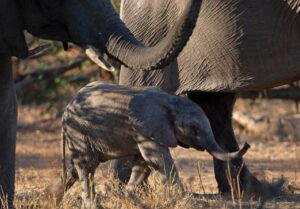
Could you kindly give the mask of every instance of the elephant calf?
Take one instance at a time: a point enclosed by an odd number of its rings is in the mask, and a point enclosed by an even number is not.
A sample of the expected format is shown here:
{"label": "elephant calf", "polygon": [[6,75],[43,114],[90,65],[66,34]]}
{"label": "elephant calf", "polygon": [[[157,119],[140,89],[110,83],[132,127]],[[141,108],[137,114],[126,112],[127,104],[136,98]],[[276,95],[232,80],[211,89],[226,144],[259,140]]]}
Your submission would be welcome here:
{"label": "elephant calf", "polygon": [[175,185],[181,186],[173,160],[169,151],[169,147],[175,147],[179,145],[187,148],[191,147],[202,151],[206,150],[217,159],[224,160],[230,160],[244,155],[249,147],[247,143],[240,151],[233,153],[227,153],[219,147],[215,140],[208,120],[205,114],[200,107],[189,100],[184,98],[168,94],[157,88],[144,88],[121,86],[110,84],[106,84],[99,82],[93,82],[80,90],[73,100],[67,107],[62,119],[63,124],[62,128],[63,156],[63,160],[65,161],[65,140],[67,142],[71,155],[73,180],[65,174],[65,163],[64,161],[64,179],[67,187],[70,187],[75,181],[79,177],[82,183],[83,195],[83,203],[88,209],[90,205],[89,180],[89,174],[92,177],[99,163],[128,156],[135,156],[136,159],[128,185],[129,190],[148,177],[151,168],[157,170],[163,182],[172,180]]}

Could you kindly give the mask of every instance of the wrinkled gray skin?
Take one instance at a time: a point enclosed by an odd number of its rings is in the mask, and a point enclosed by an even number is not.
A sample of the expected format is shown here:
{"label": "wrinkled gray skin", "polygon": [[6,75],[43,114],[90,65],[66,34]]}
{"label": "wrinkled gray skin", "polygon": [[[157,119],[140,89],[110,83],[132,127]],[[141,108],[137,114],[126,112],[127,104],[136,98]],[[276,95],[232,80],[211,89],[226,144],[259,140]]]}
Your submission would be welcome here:
{"label": "wrinkled gray skin", "polygon": [[[1,97],[0,102],[0,140],[0,186],[3,189],[0,188],[0,196],[4,195],[8,195],[10,206],[12,209],[12,202],[14,189],[15,165],[15,153],[16,139],[17,117],[17,104],[14,86],[13,84],[14,82],[11,68],[10,57],[8,56],[0,56],[0,93]],[[1,190],[5,192],[2,194]],[[0,208],[2,208],[1,203],[0,204]]]}
{"label": "wrinkled gray skin", "polygon": [[[79,178],[82,184],[82,188],[83,208],[90,208],[91,199],[89,189],[89,177],[93,178],[96,168],[100,162],[104,162],[108,160],[117,159],[129,156],[134,156],[135,160],[131,176],[127,188],[130,190],[147,178],[151,169],[157,170],[163,183],[172,182],[182,189],[174,163],[169,151],[169,147],[175,147],[179,145],[187,148],[191,147],[202,151],[206,150],[216,158],[227,161],[241,156],[246,153],[249,145],[245,144],[244,148],[237,152],[233,153],[227,153],[216,143],[208,120],[201,108],[197,105],[188,99],[168,94],[157,88],[140,88],[107,84],[100,82],[93,82],[80,90],[73,100],[67,107],[62,119],[63,161],[65,161],[65,156],[64,146],[66,141],[70,150],[72,166],[76,169]],[[63,179],[69,179],[66,183],[68,189],[74,182],[74,178],[71,183],[68,176]]]}
{"label": "wrinkled gray skin", "polygon": [[175,25],[162,40],[154,46],[149,48],[145,46],[135,38],[119,19],[118,15],[114,10],[109,0],[9,0],[1,0],[0,5],[0,81],[0,162],[0,185],[4,191],[4,196],[8,196],[8,200],[9,208],[13,208],[12,204],[14,193],[14,168],[16,133],[16,116],[17,118],[14,84],[12,76],[11,63],[10,56],[16,56],[20,58],[24,58],[28,56],[28,50],[25,40],[23,31],[25,30],[41,38],[56,40],[64,42],[72,42],[80,46],[91,45],[97,48],[103,53],[105,52],[127,66],[133,69],[142,69],[147,70],[164,66],[170,62],[180,51],[185,44],[192,32],[200,7],[200,0],[190,0],[186,1],[186,6],[179,9],[172,7],[173,9],[181,11],[181,15]]}
{"label": "wrinkled gray skin", "polygon": [[[123,66],[120,77],[120,84],[139,86],[157,86],[171,93],[179,94],[187,93],[188,97],[200,105],[207,114],[217,141],[223,148],[229,151],[234,151],[238,149],[232,126],[232,111],[235,100],[235,92],[272,87],[300,79],[300,21],[299,17],[300,5],[300,0],[203,0],[199,17],[194,31],[187,45],[180,54],[175,62],[162,70],[151,72],[130,72]],[[158,42],[171,24],[167,21],[158,25],[158,18],[156,14],[165,3],[164,0],[149,1],[145,0],[122,0],[122,18],[131,31],[144,43],[149,46]],[[249,171],[245,164],[241,174],[242,189],[253,191],[257,194],[262,190],[261,185]],[[225,173],[226,165],[214,159],[216,179],[221,193],[229,191]],[[178,14],[174,12],[165,14],[171,20],[176,18]],[[244,160],[240,159],[232,162],[237,168],[242,164]],[[140,14],[147,14],[146,18],[137,18]],[[174,0],[175,4],[181,0]]]}

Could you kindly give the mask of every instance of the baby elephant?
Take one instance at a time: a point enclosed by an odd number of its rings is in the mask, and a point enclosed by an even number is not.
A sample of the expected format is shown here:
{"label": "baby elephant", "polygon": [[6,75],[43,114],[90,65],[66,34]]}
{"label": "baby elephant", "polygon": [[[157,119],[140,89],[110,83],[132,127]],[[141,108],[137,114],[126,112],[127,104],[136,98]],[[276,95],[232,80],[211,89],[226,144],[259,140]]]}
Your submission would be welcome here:
{"label": "baby elephant", "polygon": [[249,147],[247,143],[240,151],[233,153],[227,153],[217,144],[214,138],[210,124],[203,110],[197,105],[185,98],[168,94],[157,88],[143,88],[123,86],[94,82],[81,89],[66,109],[63,115],[62,122],[63,161],[65,161],[65,140],[71,153],[72,168],[68,172],[72,177],[66,175],[65,162],[64,163],[64,174],[65,184],[68,189],[79,177],[82,184],[83,207],[89,208],[91,199],[89,189],[89,177],[93,178],[95,170],[100,162],[130,156],[137,156],[128,185],[129,189],[140,183],[148,177],[151,168],[157,170],[163,182],[171,182],[176,185],[181,186],[169,149],[178,145],[187,148],[191,147],[202,151],[206,150],[214,157],[221,160],[231,160],[244,155]]}

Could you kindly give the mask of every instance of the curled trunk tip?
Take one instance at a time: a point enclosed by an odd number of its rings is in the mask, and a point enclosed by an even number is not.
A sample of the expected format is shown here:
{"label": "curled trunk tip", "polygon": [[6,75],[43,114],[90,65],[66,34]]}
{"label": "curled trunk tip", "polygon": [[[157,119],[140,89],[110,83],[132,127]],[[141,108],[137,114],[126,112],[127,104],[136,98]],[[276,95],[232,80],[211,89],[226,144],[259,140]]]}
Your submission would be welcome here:
{"label": "curled trunk tip", "polygon": [[241,150],[236,153],[240,156],[237,157],[242,157],[248,150],[251,146],[246,142],[245,142]]}
{"label": "curled trunk tip", "polygon": [[250,145],[246,142],[240,150],[235,152],[222,153],[218,152],[211,152],[211,155],[217,159],[219,160],[226,161],[230,161],[243,156],[248,150],[250,147]]}

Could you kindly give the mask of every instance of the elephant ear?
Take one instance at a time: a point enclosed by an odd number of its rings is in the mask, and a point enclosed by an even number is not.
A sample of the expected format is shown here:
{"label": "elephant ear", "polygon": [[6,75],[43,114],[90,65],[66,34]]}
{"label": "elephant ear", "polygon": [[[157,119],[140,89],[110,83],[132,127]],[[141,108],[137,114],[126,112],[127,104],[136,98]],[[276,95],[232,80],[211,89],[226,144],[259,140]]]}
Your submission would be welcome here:
{"label": "elephant ear", "polygon": [[[156,142],[164,146],[169,147],[177,147],[177,142],[176,137],[174,131],[175,131],[173,122],[173,118],[171,110],[167,101],[168,94],[158,89],[154,88],[147,88],[139,94],[133,97],[129,105],[129,118],[134,129],[139,133],[146,137],[151,139]],[[137,136],[137,140],[139,140]]]}
{"label": "elephant ear", "polygon": [[28,54],[28,49],[25,41],[24,32],[23,33],[24,28],[21,20],[21,16],[19,11],[18,6],[15,0],[1,0],[0,5],[0,31],[1,29],[0,36],[0,54],[3,54],[11,56],[16,56],[20,58],[25,58]]}

